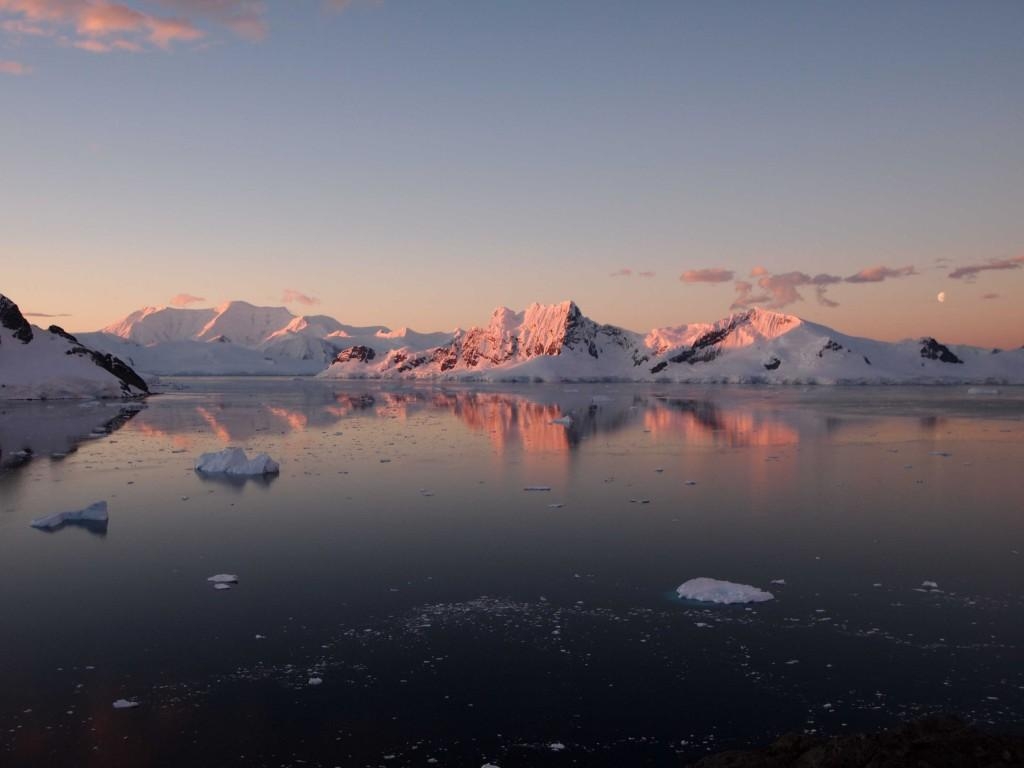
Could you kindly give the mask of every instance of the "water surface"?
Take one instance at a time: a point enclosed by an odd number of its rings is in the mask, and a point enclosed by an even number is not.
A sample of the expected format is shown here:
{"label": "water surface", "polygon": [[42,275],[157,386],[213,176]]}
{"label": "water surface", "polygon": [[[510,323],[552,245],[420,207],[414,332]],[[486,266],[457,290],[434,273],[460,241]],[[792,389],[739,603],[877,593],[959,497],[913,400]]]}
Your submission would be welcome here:
{"label": "water surface", "polygon": [[[0,421],[0,763],[17,766],[334,765],[676,765],[717,749],[762,742],[782,731],[844,732],[942,710],[1004,728],[1024,721],[1024,566],[1024,391],[972,396],[964,388],[719,388],[567,385],[512,388],[394,387],[294,380],[190,379],[144,404],[4,404]],[[230,445],[269,453],[282,464],[277,479],[226,482],[202,478],[191,469],[198,454]],[[776,600],[753,606],[709,606],[677,601],[674,587],[696,575],[730,579],[773,591]],[[30,519],[104,499],[110,504],[108,527],[34,531]],[[237,588],[214,592],[206,578],[222,571],[239,575]],[[134,709],[112,709],[120,697],[140,702]],[[550,423],[567,414],[572,426]]]}

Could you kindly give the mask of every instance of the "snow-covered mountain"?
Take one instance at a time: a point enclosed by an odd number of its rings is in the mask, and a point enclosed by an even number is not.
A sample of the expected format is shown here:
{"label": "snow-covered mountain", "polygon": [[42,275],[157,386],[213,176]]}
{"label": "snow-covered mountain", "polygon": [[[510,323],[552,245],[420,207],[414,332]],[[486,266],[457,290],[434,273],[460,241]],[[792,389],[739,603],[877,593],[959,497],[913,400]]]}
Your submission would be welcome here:
{"label": "snow-covered mountain", "polygon": [[29,324],[13,301],[0,293],[0,399],[51,399],[81,397],[121,398],[141,395],[148,392],[148,385],[131,367],[115,356],[91,349],[56,325],[45,330]]}
{"label": "snow-covered mountain", "polygon": [[205,374],[318,374],[323,378],[388,378],[523,381],[589,380],[711,382],[823,383],[955,383],[1024,383],[1024,350],[996,351],[963,346],[945,346],[931,338],[891,343],[849,336],[791,315],[754,308],[713,323],[692,323],[637,333],[589,319],[572,300],[552,305],[534,304],[519,312],[501,306],[495,310],[486,326],[446,333],[418,333],[404,327],[394,332],[383,326],[348,326],[326,315],[296,316],[283,307],[263,307],[236,300],[211,309],[146,308],[94,334],[79,334],[80,340],[121,357],[143,372],[168,375]]}
{"label": "snow-covered mountain", "polygon": [[1024,383],[1024,349],[1001,352],[964,346],[947,347],[932,339],[890,343],[849,336],[791,315],[760,309],[747,310],[711,324],[694,324],[656,329],[645,335],[593,322],[571,301],[549,306],[532,305],[519,314],[505,308],[496,309],[488,326],[458,333],[449,343],[426,349],[398,348],[382,355],[370,345],[343,349],[329,369],[319,375],[326,378],[448,378],[472,380],[530,381],[587,380],[766,383]]}
{"label": "snow-covered mountain", "polygon": [[360,344],[372,344],[376,349],[388,350],[402,345],[427,346],[444,343],[452,334],[421,334],[405,329],[396,333],[384,326],[350,326],[325,315],[296,316],[284,307],[261,307],[242,301],[230,301],[215,308],[187,309],[168,307],[146,307],[94,333],[78,334],[83,341],[122,357],[140,370],[159,375],[309,375],[321,372],[331,364],[341,350]]}

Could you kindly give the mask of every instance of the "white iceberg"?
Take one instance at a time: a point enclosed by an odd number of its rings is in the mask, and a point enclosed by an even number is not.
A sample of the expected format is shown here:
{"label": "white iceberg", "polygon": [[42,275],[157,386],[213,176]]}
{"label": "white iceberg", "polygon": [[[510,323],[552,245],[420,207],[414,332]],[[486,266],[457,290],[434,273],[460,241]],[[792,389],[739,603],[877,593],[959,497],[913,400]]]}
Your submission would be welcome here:
{"label": "white iceberg", "polygon": [[139,702],[122,698],[114,701],[112,705],[114,709],[123,709],[134,708],[139,706]]}
{"label": "white iceberg", "polygon": [[195,471],[205,474],[222,474],[236,476],[260,476],[279,473],[279,464],[266,453],[260,453],[249,459],[242,448],[228,448],[218,452],[204,453],[195,461]]}
{"label": "white iceberg", "polygon": [[85,508],[80,510],[56,513],[43,517],[34,519],[30,522],[31,527],[42,529],[56,529],[67,523],[82,522],[89,522],[104,523],[108,521],[107,501],[98,501]]}
{"label": "white iceberg", "polygon": [[238,583],[238,576],[234,574],[217,574],[212,576],[208,577],[207,581],[212,583],[216,586],[217,585],[225,584],[229,585]]}
{"label": "white iceberg", "polygon": [[762,602],[774,599],[774,595],[752,586],[704,577],[687,580],[676,589],[679,598],[723,604],[734,604],[741,603]]}

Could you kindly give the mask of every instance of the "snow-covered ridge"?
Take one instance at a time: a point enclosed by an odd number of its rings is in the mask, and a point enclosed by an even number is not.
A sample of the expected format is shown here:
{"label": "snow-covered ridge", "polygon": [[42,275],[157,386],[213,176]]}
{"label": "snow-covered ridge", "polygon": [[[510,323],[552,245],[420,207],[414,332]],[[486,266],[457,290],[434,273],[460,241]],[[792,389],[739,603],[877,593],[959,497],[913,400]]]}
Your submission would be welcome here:
{"label": "snow-covered ridge", "polygon": [[296,316],[283,307],[261,307],[237,300],[211,309],[146,308],[94,334],[79,335],[87,344],[112,352],[140,370],[158,374],[317,374],[327,378],[423,378],[520,381],[592,380],[766,383],[1024,383],[1024,351],[994,352],[971,347],[947,346],[931,338],[893,343],[853,337],[785,313],[753,308],[710,323],[687,323],[639,333],[590,320],[572,300],[549,305],[533,304],[520,311],[498,306],[485,325],[444,333],[419,333],[404,327],[393,331],[384,326],[351,326],[325,315]]}
{"label": "snow-covered ridge", "polygon": [[46,330],[30,325],[12,300],[0,294],[0,399],[49,399],[87,397],[105,397],[109,398],[132,397],[148,393],[148,385],[130,366],[117,357],[88,347],[59,327],[52,325]]}

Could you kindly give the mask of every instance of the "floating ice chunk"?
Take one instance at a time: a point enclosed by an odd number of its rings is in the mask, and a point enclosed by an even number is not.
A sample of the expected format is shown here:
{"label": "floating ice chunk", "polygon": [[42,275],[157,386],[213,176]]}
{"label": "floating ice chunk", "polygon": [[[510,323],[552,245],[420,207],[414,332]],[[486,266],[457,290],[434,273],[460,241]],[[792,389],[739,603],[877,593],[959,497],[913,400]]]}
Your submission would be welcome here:
{"label": "floating ice chunk", "polygon": [[548,508],[550,508],[555,509],[564,507],[564,503],[552,503],[548,504]]}
{"label": "floating ice chunk", "polygon": [[787,583],[785,579],[775,579],[771,581],[772,584],[781,585],[786,585],[786,582]]}
{"label": "floating ice chunk", "polygon": [[33,519],[30,524],[33,528],[44,529],[56,529],[68,523],[106,523],[108,520],[107,501],[98,501],[85,508],[80,510],[55,513],[44,517]]}
{"label": "floating ice chunk", "polygon": [[217,583],[213,585],[215,590],[226,590],[231,589],[233,585],[230,583]]}
{"label": "floating ice chunk", "polygon": [[320,686],[323,682],[322,678],[318,677],[310,677],[308,680],[308,685],[313,686]]}
{"label": "floating ice chunk", "polygon": [[265,453],[260,453],[249,459],[241,448],[228,448],[219,452],[207,453],[201,455],[195,464],[195,471],[205,474],[222,474],[238,476],[260,476],[279,473],[279,464],[273,460]]}
{"label": "floating ice chunk", "polygon": [[564,743],[558,742],[553,742],[548,745],[550,750],[558,752],[558,751],[562,751],[566,748]]}
{"label": "floating ice chunk", "polygon": [[967,391],[967,395],[996,395],[1000,394],[1000,390],[995,388],[981,387],[969,387]]}
{"label": "floating ice chunk", "polygon": [[687,580],[676,589],[679,598],[724,604],[731,604],[757,602],[762,602],[774,599],[774,595],[752,586],[703,577]]}
{"label": "floating ice chunk", "polygon": [[573,422],[573,418],[569,415],[565,415],[551,420],[550,424],[555,425],[571,426]]}
{"label": "floating ice chunk", "polygon": [[938,584],[934,581],[926,580],[922,582],[922,587],[928,589],[938,589]]}
{"label": "floating ice chunk", "polygon": [[207,581],[216,584],[234,584],[238,583],[238,576],[233,574],[217,574],[207,578]]}
{"label": "floating ice chunk", "polygon": [[695,486],[698,482],[694,480],[685,480],[683,485],[690,486]]}
{"label": "floating ice chunk", "polygon": [[933,456],[944,457],[948,457],[952,456],[952,452],[942,451],[937,450],[935,451],[929,451],[929,455]]}
{"label": "floating ice chunk", "polygon": [[112,705],[114,709],[123,709],[134,708],[140,706],[138,701],[121,698],[114,701]]}
{"label": "floating ice chunk", "polygon": [[535,491],[539,492],[544,491],[551,491],[551,486],[527,486],[522,490],[527,491]]}

